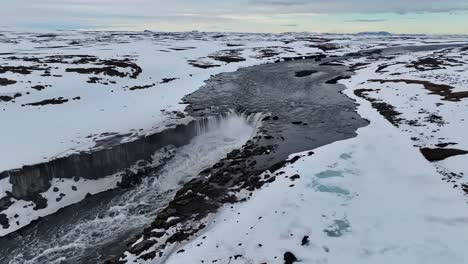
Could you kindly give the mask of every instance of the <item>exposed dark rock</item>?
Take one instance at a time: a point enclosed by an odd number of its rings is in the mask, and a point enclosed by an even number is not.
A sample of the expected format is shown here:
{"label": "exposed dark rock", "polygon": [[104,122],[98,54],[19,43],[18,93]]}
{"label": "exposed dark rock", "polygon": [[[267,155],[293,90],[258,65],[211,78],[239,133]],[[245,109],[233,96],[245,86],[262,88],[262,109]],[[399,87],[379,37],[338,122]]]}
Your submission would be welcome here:
{"label": "exposed dark rock", "polygon": [[403,64],[401,63],[395,63],[391,64],[384,64],[379,66],[375,72],[378,73],[389,72],[387,71],[383,71],[386,69],[391,66],[393,66],[399,64]]}
{"label": "exposed dark rock", "polygon": [[131,248],[130,251],[133,254],[139,255],[140,254],[144,251],[148,249],[154,245],[155,243],[156,245],[156,241],[152,240],[144,240],[142,241]]}
{"label": "exposed dark rock", "polygon": [[292,164],[294,163],[302,157],[299,156],[294,156],[294,157],[288,160],[281,161],[271,166],[269,169],[270,172],[273,173],[280,169],[284,167],[288,164]]}
{"label": "exposed dark rock", "polygon": [[409,68],[414,68],[420,71],[434,70],[439,69],[444,69],[446,65],[447,66],[454,66],[452,65],[460,66],[464,64],[464,62],[457,60],[453,58],[449,58],[441,56],[440,56],[436,58],[429,57],[423,58],[418,59],[417,61],[413,61],[407,65],[405,66]]}
{"label": "exposed dark rock", "polygon": [[178,51],[183,51],[188,50],[195,49],[195,47],[176,47],[172,48],[168,48],[171,50]]}
{"label": "exposed dark rock", "polygon": [[340,47],[338,45],[330,43],[325,43],[327,44],[321,44],[311,45],[307,45],[312,48],[316,48],[320,49],[324,51],[330,51],[340,49]]}
{"label": "exposed dark rock", "polygon": [[33,196],[32,197],[32,201],[35,205],[36,206],[32,209],[34,210],[38,210],[43,209],[47,207],[47,199],[45,199],[42,195],[38,194]]}
{"label": "exposed dark rock", "polygon": [[332,67],[339,66],[346,66],[342,63],[336,62],[326,62],[319,65],[322,66],[334,66]]}
{"label": "exposed dark rock", "polygon": [[161,84],[163,84],[171,82],[178,79],[179,78],[163,78],[160,83]]}
{"label": "exposed dark rock", "polygon": [[18,97],[22,96],[22,94],[20,93],[16,93],[12,96],[1,95],[0,97],[0,101],[3,101],[8,102],[13,100]]}
{"label": "exposed dark rock", "polygon": [[377,90],[369,89],[358,89],[354,91],[355,95],[371,102],[372,107],[377,110],[380,114],[396,127],[400,127],[399,126],[404,120],[398,117],[402,114],[400,112],[396,111],[395,107],[391,105],[384,102],[379,101],[369,96],[368,93],[376,91]]}
{"label": "exposed dark rock", "polygon": [[56,34],[42,34],[40,35],[36,35],[37,38],[54,38],[59,36]]}
{"label": "exposed dark rock", "polygon": [[304,71],[299,71],[295,73],[295,76],[298,77],[304,77],[309,76],[315,73],[317,73],[317,71],[313,70],[302,70]]}
{"label": "exposed dark rock", "polygon": [[325,82],[328,84],[337,84],[339,80],[345,79],[349,79],[352,77],[350,76],[338,76],[338,77],[331,79]]}
{"label": "exposed dark rock", "polygon": [[443,117],[434,113],[432,113],[427,116],[424,120],[429,123],[438,124],[436,125],[442,126],[446,124]]}
{"label": "exposed dark rock", "polygon": [[300,178],[300,175],[296,174],[288,178],[291,180],[294,181]]}
{"label": "exposed dark rock", "polygon": [[155,86],[156,84],[154,83],[149,85],[135,86],[131,87],[128,89],[132,91],[134,90],[138,90],[147,89]]}
{"label": "exposed dark rock", "polygon": [[21,105],[24,106],[39,106],[52,105],[56,105],[65,103],[69,101],[68,99],[64,99],[63,97],[59,97],[59,98],[48,99],[37,102],[25,104]]}
{"label": "exposed dark rock", "polygon": [[6,229],[10,227],[9,220],[5,214],[0,214],[0,226],[4,229]]}
{"label": "exposed dark rock", "polygon": [[45,88],[45,86],[43,85],[34,85],[36,86],[32,86],[31,88],[36,90],[39,91],[46,89]]}
{"label": "exposed dark rock", "polygon": [[12,196],[17,199],[29,200],[29,201],[33,200],[37,198],[37,194],[47,191],[51,187],[50,178],[53,175],[42,175],[40,171],[33,171],[24,174],[19,171],[14,171],[11,173],[7,173],[10,177],[10,182],[12,185]]}
{"label": "exposed dark rock", "polygon": [[367,66],[371,63],[357,63],[349,67],[350,69],[350,71],[355,71],[362,68],[363,67]]}
{"label": "exposed dark rock", "polygon": [[453,156],[462,155],[468,154],[468,151],[458,149],[438,148],[433,149],[429,148],[421,148],[420,150],[423,155],[428,161],[432,162],[436,161],[440,161]]}
{"label": "exposed dark rock", "polygon": [[327,57],[325,54],[320,54],[316,55],[303,56],[291,57],[283,57],[275,61],[275,63],[286,62],[290,61],[303,60],[313,60],[317,62],[321,61]]}
{"label": "exposed dark rock", "polygon": [[227,43],[226,46],[229,47],[237,47],[244,46],[244,44],[231,43]]}
{"label": "exposed dark rock", "polygon": [[443,100],[452,101],[460,101],[460,100],[468,97],[468,91],[458,92],[451,92],[455,88],[451,86],[443,84],[435,84],[431,82],[427,81],[416,80],[402,79],[387,80],[381,79],[372,79],[371,82],[390,83],[397,83],[401,82],[409,84],[418,84],[423,85],[425,89],[431,92],[431,94],[435,94],[443,97]]}
{"label": "exposed dark rock", "polygon": [[[97,64],[102,65],[104,67],[98,67],[76,68],[68,68],[64,71],[69,72],[75,72],[81,74],[94,74],[96,75],[101,74],[114,77],[118,77],[122,78],[127,77],[134,79],[136,79],[142,71],[141,67],[136,64],[128,59],[118,60],[117,58],[112,60],[102,60],[97,62]],[[131,68],[131,73],[126,72],[117,70],[120,68]],[[97,79],[92,79],[90,78],[88,82],[94,83],[99,81]],[[76,64],[84,64],[83,60],[75,63]],[[98,59],[92,59],[93,62]],[[85,58],[86,62],[90,62]]]}
{"label": "exposed dark rock", "polygon": [[223,62],[228,63],[232,63],[245,61],[246,59],[242,57],[241,56],[241,51],[243,50],[235,49],[233,50],[228,50],[220,51],[215,54],[208,56],[210,58],[214,60]]}
{"label": "exposed dark rock", "polygon": [[13,203],[11,200],[12,199],[8,196],[5,196],[0,199],[0,212],[1,212],[9,208]]}
{"label": "exposed dark rock", "polygon": [[461,188],[465,193],[466,194],[468,194],[468,184],[463,184],[462,183]]}
{"label": "exposed dark rock", "polygon": [[47,68],[43,68],[34,66],[0,66],[0,74],[2,74],[8,72],[25,75],[31,74],[34,71],[40,71],[47,70]]}
{"label": "exposed dark rock", "polygon": [[246,60],[245,58],[234,56],[213,56],[211,58],[217,61],[219,61],[229,63],[241,62]]}
{"label": "exposed dark rock", "polygon": [[298,260],[296,256],[292,253],[288,251],[285,253],[284,254],[284,264],[293,264],[294,262],[298,262]]}
{"label": "exposed dark rock", "polygon": [[108,66],[110,67],[103,67],[99,68],[95,67],[91,68],[68,68],[67,67],[66,72],[75,72],[81,74],[104,74],[104,75],[120,77],[122,78],[127,76],[128,74],[124,72],[121,72],[112,67]]}
{"label": "exposed dark rock", "polygon": [[374,49],[370,50],[367,50],[356,52],[349,53],[344,56],[351,57],[370,57],[376,55],[381,55],[383,51],[382,49]]}
{"label": "exposed dark rock", "polygon": [[259,53],[258,54],[255,58],[262,59],[275,57],[281,54],[281,53],[274,49],[270,48],[262,48],[260,49],[254,50]]}
{"label": "exposed dark rock", "polygon": [[86,82],[89,83],[94,83],[92,84],[100,83],[102,79],[103,78],[95,77],[89,77],[88,81]]}
{"label": "exposed dark rock", "polygon": [[193,66],[194,67],[204,69],[212,68],[216,67],[220,67],[221,65],[209,63],[204,62],[190,61],[189,60],[189,64]]}
{"label": "exposed dark rock", "polygon": [[0,86],[5,86],[15,84],[17,81],[4,78],[0,78]]}
{"label": "exposed dark rock", "polygon": [[435,145],[435,146],[440,148],[444,148],[451,145],[457,145],[457,143],[449,142],[451,143],[440,143]]}
{"label": "exposed dark rock", "polygon": [[125,189],[130,188],[137,185],[142,182],[142,177],[141,173],[137,173],[130,170],[126,170],[125,173],[123,173],[121,181],[117,184],[119,188]]}

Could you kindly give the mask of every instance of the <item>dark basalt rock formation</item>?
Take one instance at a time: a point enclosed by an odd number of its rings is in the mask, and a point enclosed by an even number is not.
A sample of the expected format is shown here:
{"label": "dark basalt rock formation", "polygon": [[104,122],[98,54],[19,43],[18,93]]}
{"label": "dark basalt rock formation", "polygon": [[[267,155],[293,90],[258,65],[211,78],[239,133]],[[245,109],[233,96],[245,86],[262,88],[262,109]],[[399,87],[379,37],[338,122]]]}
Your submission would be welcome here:
{"label": "dark basalt rock formation", "polygon": [[13,202],[12,202],[10,197],[8,196],[6,196],[0,199],[0,212],[7,209],[9,206],[13,204]]}
{"label": "dark basalt rock formation", "polygon": [[5,86],[15,84],[17,81],[4,78],[0,78],[0,86]]}
{"label": "dark basalt rock formation", "polygon": [[0,66],[0,74],[2,74],[8,72],[17,74],[28,75],[32,73],[34,71],[41,71],[48,70],[51,68],[47,68],[36,66]]}
{"label": "dark basalt rock formation", "polygon": [[189,61],[189,64],[193,66],[194,67],[203,69],[207,69],[211,68],[220,67],[221,65],[209,63],[197,61]]}
{"label": "dark basalt rock formation", "polygon": [[288,251],[284,255],[284,264],[293,264],[294,262],[298,262],[298,260],[296,256],[292,253]]}
{"label": "dark basalt rock formation", "polygon": [[295,73],[295,76],[298,77],[306,77],[311,75],[315,73],[317,73],[317,71],[311,70],[302,70],[304,71],[299,71]]}
{"label": "dark basalt rock formation", "polygon": [[319,62],[326,58],[327,56],[324,54],[320,54],[316,55],[299,56],[295,57],[283,57],[273,62],[275,63],[286,62],[290,61],[305,60],[313,60],[317,62]]}
{"label": "dark basalt rock formation", "polygon": [[32,86],[31,88],[38,91],[44,90],[46,87],[43,85],[34,85],[36,86]]}
{"label": "dark basalt rock formation", "polygon": [[[127,77],[135,79],[142,73],[142,68],[135,63],[128,59],[99,60],[95,57],[91,57],[92,62],[97,61],[95,64],[103,66],[101,67],[77,68],[67,68],[65,72],[75,72],[81,74],[101,74],[109,76],[118,77],[122,78]],[[85,58],[86,62],[81,60],[72,64],[82,64],[89,63],[86,56]],[[130,73],[119,71],[119,68],[129,68],[131,72]]]}
{"label": "dark basalt rock formation", "polygon": [[4,214],[0,214],[0,226],[5,229],[10,227],[9,221],[6,215]]}
{"label": "dark basalt rock formation", "polygon": [[10,96],[4,95],[0,96],[0,103],[1,101],[8,102],[9,102],[13,100],[18,97],[22,96],[22,94],[20,93],[16,93],[12,96]]}
{"label": "dark basalt rock formation", "polygon": [[69,101],[68,99],[64,99],[63,97],[58,97],[60,98],[56,98],[48,99],[37,102],[25,104],[21,105],[24,106],[38,106],[53,105],[57,105],[65,103]]}
{"label": "dark basalt rock formation", "polygon": [[154,82],[153,84],[145,85],[137,86],[133,86],[129,88],[129,90],[134,91],[134,90],[138,90],[147,89],[155,86],[156,85]]}
{"label": "dark basalt rock formation", "polygon": [[171,82],[180,78],[163,78],[160,83],[161,84],[163,84]]}
{"label": "dark basalt rock formation", "polygon": [[358,89],[354,91],[355,95],[364,99],[370,102],[373,108],[377,110],[381,115],[396,127],[399,127],[402,122],[403,124],[404,119],[400,118],[401,113],[396,110],[395,107],[387,103],[378,100],[369,96],[368,93],[371,92],[377,91],[378,90],[368,89]]}
{"label": "dark basalt rock formation", "polygon": [[216,61],[218,61],[228,63],[233,63],[245,61],[246,59],[241,56],[241,49],[236,49],[234,50],[226,50],[220,51],[214,54],[208,56],[208,58],[210,58]]}
{"label": "dark basalt rock formation", "polygon": [[440,161],[453,156],[462,155],[468,154],[468,151],[464,150],[449,148],[433,148],[435,149],[429,148],[421,148],[420,150],[423,155],[428,161],[432,162],[436,161]]}
{"label": "dark basalt rock formation", "polygon": [[[196,122],[204,122],[202,121],[194,121],[186,125],[180,125],[149,136],[143,137],[127,143],[119,144],[112,146],[107,146],[104,149],[74,154],[66,157],[56,159],[49,162],[33,165],[10,171],[0,172],[0,179],[10,177],[10,181],[13,185],[12,196],[17,199],[31,200],[37,195],[50,189],[50,180],[56,178],[74,178],[97,179],[120,172],[142,160],[150,161],[152,155],[159,149],[166,146],[171,145],[178,147],[187,144],[197,134]],[[121,183],[126,186],[131,185],[134,180],[132,180]]]}
{"label": "dark basalt rock formation", "polygon": [[331,79],[327,81],[326,80],[326,84],[337,84],[338,82],[339,81],[345,79],[349,79],[352,77],[350,76],[338,76],[338,77]]}

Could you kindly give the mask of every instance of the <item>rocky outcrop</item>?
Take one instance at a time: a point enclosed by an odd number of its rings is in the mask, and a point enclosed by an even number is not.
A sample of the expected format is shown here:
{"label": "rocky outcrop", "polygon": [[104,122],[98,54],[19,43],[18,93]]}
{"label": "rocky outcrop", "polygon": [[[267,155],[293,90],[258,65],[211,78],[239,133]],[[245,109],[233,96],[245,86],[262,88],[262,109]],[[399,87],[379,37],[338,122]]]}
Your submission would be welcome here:
{"label": "rocky outcrop", "polygon": [[468,154],[468,151],[464,150],[448,148],[421,148],[420,150],[423,155],[427,160],[431,162],[440,161],[453,156],[464,155]]}

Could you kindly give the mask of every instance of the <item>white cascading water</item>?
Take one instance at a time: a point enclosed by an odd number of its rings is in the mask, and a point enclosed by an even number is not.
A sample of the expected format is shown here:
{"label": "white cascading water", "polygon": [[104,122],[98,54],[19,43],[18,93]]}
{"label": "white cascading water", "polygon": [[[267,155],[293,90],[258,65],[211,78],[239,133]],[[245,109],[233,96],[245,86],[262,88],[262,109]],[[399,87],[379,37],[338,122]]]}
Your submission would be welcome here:
{"label": "white cascading water", "polygon": [[196,176],[203,170],[210,167],[232,150],[239,148],[255,135],[261,119],[261,114],[245,115],[231,112],[221,116],[209,118],[197,124],[197,136],[187,145],[174,150],[174,157],[167,162],[157,174],[157,177],[148,177],[143,179],[143,183],[119,196],[112,199],[110,203],[99,208],[94,217],[75,221],[56,228],[56,235],[50,235],[50,239],[38,241],[30,241],[15,253],[15,257],[10,260],[9,264],[68,263],[75,263],[86,254],[113,240],[130,235],[132,231],[139,230],[151,222],[159,208],[163,207],[173,196],[180,184],[187,181]]}

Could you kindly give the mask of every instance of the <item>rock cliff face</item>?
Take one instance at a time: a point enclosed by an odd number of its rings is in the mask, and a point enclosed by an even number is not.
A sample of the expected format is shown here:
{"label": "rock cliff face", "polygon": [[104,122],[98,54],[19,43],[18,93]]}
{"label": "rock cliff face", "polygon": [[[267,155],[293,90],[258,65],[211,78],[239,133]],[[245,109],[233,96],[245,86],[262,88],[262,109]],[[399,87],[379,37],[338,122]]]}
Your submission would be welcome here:
{"label": "rock cliff face", "polygon": [[86,152],[75,154],[48,162],[24,167],[20,169],[0,173],[0,179],[10,177],[10,182],[12,186],[11,196],[17,199],[28,200],[33,200],[36,195],[46,191],[51,187],[51,179],[58,178],[74,178],[97,179],[119,172],[130,167],[141,160],[150,161],[152,155],[159,149],[165,146],[171,145],[178,147],[189,143],[192,138],[196,135],[202,121],[193,121],[186,125],[179,125],[176,127],[126,143],[120,144],[101,150],[90,152]]}

